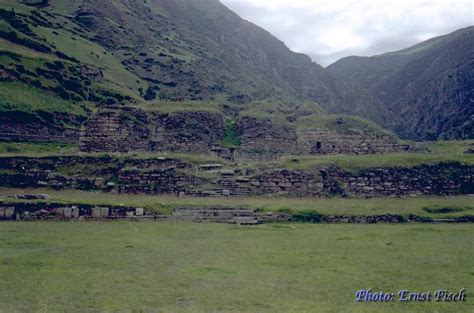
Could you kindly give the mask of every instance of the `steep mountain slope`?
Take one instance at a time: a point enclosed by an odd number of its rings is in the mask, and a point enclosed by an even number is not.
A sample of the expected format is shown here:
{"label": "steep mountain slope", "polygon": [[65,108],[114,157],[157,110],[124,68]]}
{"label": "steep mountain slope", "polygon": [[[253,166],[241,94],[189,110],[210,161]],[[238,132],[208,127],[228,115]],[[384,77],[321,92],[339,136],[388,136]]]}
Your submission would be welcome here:
{"label": "steep mountain slope", "polygon": [[[264,30],[242,19],[216,0],[189,1],[185,0],[120,0],[116,1],[32,0],[0,0],[0,88],[16,92],[3,93],[0,107],[4,131],[61,134],[64,125],[73,130],[98,107],[117,103],[143,105],[149,108],[158,108],[165,102],[173,102],[177,110],[187,100],[200,107],[213,106],[232,114],[244,110],[257,110],[261,101],[272,104],[275,110],[295,111],[302,105],[306,108],[297,115],[317,112],[358,114],[382,123],[383,112],[380,101],[362,89],[335,78],[305,55],[292,52],[280,41]],[[37,101],[36,93],[51,100]]]}
{"label": "steep mountain slope", "polygon": [[359,115],[394,130],[403,137],[421,139],[472,137],[472,53],[473,49],[472,28],[434,39],[408,49],[371,58],[350,57],[342,60],[325,69],[310,60],[308,56],[292,52],[280,41],[264,30],[242,19],[216,0],[118,0],[114,1],[70,0],[0,0],[0,121],[3,133],[25,134],[42,138],[67,136],[77,141],[79,125],[99,108],[112,105],[136,106],[152,110],[181,110],[188,108],[219,111],[231,118],[241,114],[283,118],[293,121],[308,115],[329,113]]}
{"label": "steep mountain slope", "polygon": [[385,120],[384,126],[391,128],[404,138],[425,139],[447,139],[474,138],[474,27],[468,27],[444,36],[434,38],[416,45],[407,49],[372,57],[350,57],[344,58],[329,66],[328,70],[341,79],[347,80],[371,93],[381,101],[388,113],[389,118]]}

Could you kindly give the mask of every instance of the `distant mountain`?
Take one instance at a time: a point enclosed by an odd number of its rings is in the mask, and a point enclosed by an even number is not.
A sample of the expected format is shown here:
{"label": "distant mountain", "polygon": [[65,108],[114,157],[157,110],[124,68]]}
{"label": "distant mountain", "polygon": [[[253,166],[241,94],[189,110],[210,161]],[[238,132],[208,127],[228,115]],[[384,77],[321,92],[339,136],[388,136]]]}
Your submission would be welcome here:
{"label": "distant mountain", "polygon": [[75,128],[98,107],[117,103],[141,105],[150,108],[159,108],[161,102],[175,102],[177,111],[184,102],[201,103],[200,108],[211,102],[230,115],[243,110],[258,110],[254,104],[263,100],[273,102],[274,110],[297,111],[302,104],[307,108],[301,114],[314,112],[341,113],[354,113],[372,118],[377,121],[382,112],[378,100],[368,93],[334,77],[305,55],[292,52],[280,41],[264,30],[241,18],[216,0],[119,0],[115,1],[35,0],[12,1],[0,0],[0,91],[0,111],[4,112],[0,120],[8,131],[21,132],[44,130],[57,134],[64,125]]}
{"label": "distant mountain", "polygon": [[241,18],[216,0],[112,0],[103,1],[81,0],[0,0],[0,124],[2,132],[52,136],[78,136],[78,128],[96,109],[106,106],[128,105],[155,110],[165,108],[177,111],[185,108],[216,109],[231,118],[243,113],[296,121],[300,117],[316,114],[351,114],[368,118],[408,138],[464,138],[472,136],[472,101],[472,80],[472,28],[445,37],[453,39],[435,39],[407,50],[372,58],[346,58],[325,69],[305,55],[292,52],[279,40],[266,31]]}
{"label": "distant mountain", "polygon": [[357,86],[364,89],[382,102],[387,115],[383,126],[390,128],[403,137],[415,139],[453,139],[474,138],[474,27],[471,26],[440,37],[433,38],[406,49],[377,56],[369,57],[346,57],[328,66],[327,70],[340,79],[348,81]]}

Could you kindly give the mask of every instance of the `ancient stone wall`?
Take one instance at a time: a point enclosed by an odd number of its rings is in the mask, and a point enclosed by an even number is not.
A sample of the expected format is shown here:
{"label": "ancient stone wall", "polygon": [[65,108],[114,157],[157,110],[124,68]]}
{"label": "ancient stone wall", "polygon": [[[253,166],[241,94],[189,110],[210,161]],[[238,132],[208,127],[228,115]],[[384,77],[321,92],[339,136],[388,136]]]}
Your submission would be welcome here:
{"label": "ancient stone wall", "polygon": [[297,151],[302,154],[377,154],[393,152],[401,152],[409,150],[409,146],[399,144],[395,138],[384,134],[378,134],[365,132],[357,130],[349,130],[344,132],[340,132],[318,129],[299,129],[297,132]]}
{"label": "ancient stone wall", "polygon": [[404,168],[399,167],[387,168],[376,168],[366,169],[356,173],[345,171],[335,167],[328,167],[320,169],[318,175],[297,171],[291,171],[285,170],[267,173],[253,178],[251,183],[256,189],[256,194],[286,194],[292,196],[309,196],[332,195],[362,197],[391,196],[422,195],[474,194],[474,167],[470,165],[465,165],[455,162],[450,162]]}
{"label": "ancient stone wall", "polygon": [[187,111],[172,113],[150,113],[151,117],[152,136],[150,143],[150,151],[178,151],[207,152],[211,151],[211,148],[221,143],[223,136],[223,117],[218,113],[213,112]]}
{"label": "ancient stone wall", "polygon": [[68,188],[84,190],[99,190],[107,192],[165,194],[197,196],[285,195],[294,197],[307,196],[340,196],[365,197],[423,195],[474,194],[474,166],[455,162],[446,162],[408,167],[385,167],[369,168],[354,172],[348,171],[332,166],[313,167],[307,170],[269,170],[261,172],[250,168],[223,168],[219,163],[212,168],[204,166],[194,167],[191,163],[165,158],[140,159],[103,157],[74,157],[49,157],[45,158],[7,157],[0,158],[0,187],[21,188],[50,188],[57,189]]}
{"label": "ancient stone wall", "polygon": [[133,207],[121,205],[116,205],[100,206],[85,204],[67,204],[51,202],[16,202],[4,203],[0,202],[0,220],[18,220],[22,221],[41,220],[60,220],[83,219],[149,219],[154,220],[165,219],[169,217],[155,212],[151,210],[140,207]]}
{"label": "ancient stone wall", "polygon": [[0,158],[0,187],[25,188],[31,187],[34,188],[48,188],[59,189],[68,188],[84,190],[100,190],[109,191],[116,188],[116,183],[120,173],[128,171],[132,172],[141,169],[145,171],[157,171],[169,169],[176,169],[183,170],[191,167],[191,164],[179,160],[160,157],[147,159],[115,158],[107,156],[90,156],[86,157],[72,156],[33,158],[23,157],[6,157]]}
{"label": "ancient stone wall", "polygon": [[408,168],[378,168],[362,170],[356,174],[331,170],[327,171],[327,175],[332,175],[336,172],[342,188],[350,195],[365,196],[395,196],[410,195],[433,194],[474,194],[474,166],[464,165],[454,162],[450,163],[445,163],[421,165]]}
{"label": "ancient stone wall", "polygon": [[237,124],[237,130],[241,138],[241,143],[240,150],[249,153],[253,151],[256,154],[275,154],[277,155],[285,152],[287,153],[295,151],[296,136],[294,130],[286,126],[279,126],[268,119],[261,119],[253,117],[241,117]]}
{"label": "ancient stone wall", "polygon": [[145,151],[183,151],[208,152],[212,146],[221,142],[223,134],[223,123],[221,114],[208,112],[182,112],[170,113],[148,112],[135,108],[122,108],[120,109],[108,109],[100,111],[82,126],[81,130],[80,149],[86,152],[99,152],[103,151],[112,152]]}
{"label": "ancient stone wall", "polygon": [[141,193],[164,194],[172,194],[179,195],[180,191],[189,195],[193,193],[191,186],[202,184],[204,181],[198,178],[181,173],[174,168],[165,169],[148,171],[138,170],[121,170],[119,174],[118,191],[121,193]]}
{"label": "ancient stone wall", "polygon": [[260,175],[251,180],[251,185],[255,187],[257,193],[264,194],[275,194],[297,196],[320,196],[325,193],[323,180],[313,174],[300,171],[280,170],[279,171],[271,172]]}
{"label": "ancient stone wall", "polygon": [[156,221],[165,220],[184,221],[229,223],[245,225],[253,225],[261,223],[298,221],[302,222],[321,223],[401,223],[409,222],[426,223],[474,223],[474,217],[468,215],[450,218],[436,218],[424,217],[411,214],[405,216],[388,214],[380,215],[325,215],[314,212],[310,215],[302,215],[297,212],[293,213],[279,212],[258,212],[253,208],[210,206],[176,207],[172,215],[163,215],[152,210],[139,207],[115,206],[99,206],[84,204],[69,204],[42,202],[14,202],[4,203],[0,202],[0,221],[9,221],[13,220],[22,221],[45,220],[123,220],[145,220]]}
{"label": "ancient stone wall", "polygon": [[133,150],[149,150],[150,132],[148,128],[150,120],[143,110],[128,108],[123,109],[108,109],[100,111],[84,124],[81,128],[80,147],[81,151],[90,152],[127,152]]}
{"label": "ancient stone wall", "polygon": [[340,130],[312,129],[297,129],[286,123],[279,123],[266,118],[243,116],[236,122],[236,131],[241,143],[239,147],[234,147],[232,151],[220,147],[224,136],[224,120],[222,115],[216,112],[186,111],[170,113],[147,111],[136,108],[114,108],[101,110],[85,123],[81,127],[80,149],[87,152],[96,152],[105,151],[109,152],[148,151],[181,151],[205,153],[214,151],[219,155],[238,161],[255,160],[263,161],[272,159],[283,154],[370,154],[407,151],[410,146],[399,144],[395,138],[387,134],[368,129],[357,129],[351,128]]}

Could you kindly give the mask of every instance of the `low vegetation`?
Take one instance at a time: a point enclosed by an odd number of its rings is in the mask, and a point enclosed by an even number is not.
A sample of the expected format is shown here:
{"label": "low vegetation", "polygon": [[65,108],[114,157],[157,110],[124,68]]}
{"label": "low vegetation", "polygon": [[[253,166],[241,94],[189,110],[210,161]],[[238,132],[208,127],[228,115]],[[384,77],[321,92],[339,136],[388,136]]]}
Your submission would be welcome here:
{"label": "low vegetation", "polygon": [[19,142],[0,142],[0,154],[10,155],[11,154],[27,154],[31,155],[46,154],[54,154],[73,153],[77,150],[77,146],[72,144],[50,143]]}
{"label": "low vegetation", "polygon": [[237,147],[241,145],[241,139],[238,133],[236,126],[236,122],[234,121],[227,121],[225,125],[224,126],[224,136],[222,144],[222,146],[227,147]]}
{"label": "low vegetation", "polygon": [[[408,167],[423,164],[430,164],[442,162],[458,162],[466,164],[474,164],[474,154],[464,153],[470,145],[474,144],[474,140],[465,140],[463,141],[449,141],[414,143],[418,152],[402,153],[394,153],[366,155],[307,155],[303,156],[295,155],[287,155],[271,162],[246,162],[235,166],[250,167],[262,170],[276,168],[283,168],[299,170],[306,170],[325,165],[334,165],[343,169],[354,171],[366,168],[377,167]],[[213,155],[178,152],[132,152],[124,154],[118,153],[105,153],[91,154],[79,153],[74,145],[68,145],[52,143],[13,143],[0,141],[0,156],[44,156],[53,155],[103,155],[108,154],[113,156],[129,158],[148,158],[165,157],[178,159],[196,164],[215,163],[229,164],[230,162]],[[227,126],[226,145],[239,145],[240,139],[233,126]]]}
{"label": "low vegetation", "polygon": [[407,167],[425,164],[430,164],[442,162],[458,162],[466,164],[474,164],[474,154],[464,153],[470,145],[474,144],[474,140],[465,140],[463,141],[442,141],[434,142],[412,143],[417,151],[406,153],[396,153],[363,155],[326,155],[316,156],[312,155],[306,156],[285,156],[273,163],[274,167],[304,170],[323,165],[331,164],[344,169],[352,171],[373,167]]}
{"label": "low vegetation", "polygon": [[[472,250],[470,238],[474,235],[474,228],[470,225],[349,225],[271,224],[248,227],[220,224],[96,222],[78,223],[44,222],[4,223],[0,229],[0,312],[112,312],[116,311],[171,312],[454,312],[473,312],[473,291]],[[386,303],[360,303],[355,301],[355,291],[374,287],[376,291],[395,292],[403,288],[414,292],[435,291],[440,288],[456,291],[465,287],[467,302],[447,303],[434,301],[401,303],[397,300]]]}

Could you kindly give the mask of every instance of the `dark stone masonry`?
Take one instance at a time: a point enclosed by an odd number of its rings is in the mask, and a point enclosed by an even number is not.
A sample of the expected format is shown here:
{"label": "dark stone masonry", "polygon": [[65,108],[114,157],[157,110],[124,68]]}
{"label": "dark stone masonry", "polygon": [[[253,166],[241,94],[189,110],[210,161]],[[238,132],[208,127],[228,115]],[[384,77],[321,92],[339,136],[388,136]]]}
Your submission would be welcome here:
{"label": "dark stone masonry", "polygon": [[255,195],[283,195],[293,197],[312,196],[316,197],[331,196],[371,197],[386,196],[435,195],[474,194],[473,172],[474,166],[455,162],[445,162],[407,167],[384,167],[368,168],[353,173],[333,166],[322,166],[310,168],[306,170],[268,170],[258,171],[248,167],[224,168],[221,164],[199,165],[175,159],[161,157],[145,159],[125,157],[99,156],[68,156],[52,157],[41,158],[19,157],[0,157],[0,187],[19,188],[40,188],[92,190],[136,194],[169,194],[179,196],[232,196]]}
{"label": "dark stone masonry", "polygon": [[120,109],[110,109],[102,110],[81,126],[80,149],[86,152],[117,152],[140,151],[180,151],[209,152],[212,146],[218,145],[223,137],[223,120],[221,114],[208,112],[189,112],[185,111],[173,113],[149,112],[134,108],[124,108]]}
{"label": "dark stone masonry", "polygon": [[474,216],[464,216],[438,219],[418,216],[412,214],[405,216],[388,214],[382,215],[323,215],[315,213],[311,218],[302,217],[299,213],[273,212],[260,212],[254,209],[239,207],[209,206],[197,206],[177,207],[173,209],[171,214],[161,214],[149,209],[119,205],[99,206],[84,204],[67,204],[48,202],[27,203],[23,202],[12,202],[4,203],[0,201],[0,221],[20,221],[53,220],[69,221],[74,220],[119,220],[152,221],[166,220],[196,222],[226,223],[244,225],[254,225],[262,223],[287,222],[293,221],[317,223],[353,223],[360,224],[383,223],[404,223],[408,222],[427,223],[474,223]]}
{"label": "dark stone masonry", "polygon": [[214,152],[222,157],[234,160],[265,160],[274,158],[284,154],[379,154],[391,152],[405,152],[411,148],[407,145],[399,144],[396,138],[390,135],[372,130],[351,128],[338,131],[318,128],[317,125],[313,128],[296,129],[288,123],[277,123],[265,118],[243,116],[238,119],[235,131],[240,140],[240,147],[220,147],[224,137],[224,118],[220,113],[200,111],[186,111],[167,113],[125,107],[105,109],[100,111],[81,126],[80,149],[85,152],[117,152],[140,151],[182,151],[204,153]]}
{"label": "dark stone masonry", "polygon": [[300,129],[297,133],[297,146],[296,150],[302,154],[378,154],[408,151],[410,147],[406,145],[399,144],[395,138],[384,134],[370,133],[355,129],[341,133],[333,132],[325,130],[311,129]]}

